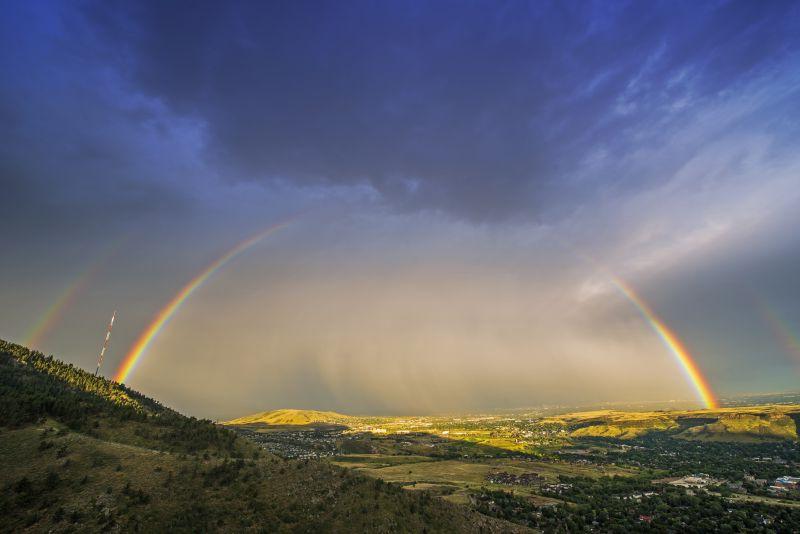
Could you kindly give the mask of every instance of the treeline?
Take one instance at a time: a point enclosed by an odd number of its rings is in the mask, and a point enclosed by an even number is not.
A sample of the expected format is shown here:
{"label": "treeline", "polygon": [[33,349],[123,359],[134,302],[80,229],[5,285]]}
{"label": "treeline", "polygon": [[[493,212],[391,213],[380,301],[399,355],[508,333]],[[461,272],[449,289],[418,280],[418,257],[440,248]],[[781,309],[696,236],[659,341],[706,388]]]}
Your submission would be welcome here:
{"label": "treeline", "polygon": [[154,445],[158,448],[191,453],[208,449],[214,449],[236,456],[236,435],[208,420],[184,416],[143,395],[120,384],[92,374],[39,352],[0,339],[0,426],[14,428],[37,422],[49,417],[57,420],[73,430],[93,435],[102,421],[114,425],[133,423],[138,435],[145,435],[159,442]]}

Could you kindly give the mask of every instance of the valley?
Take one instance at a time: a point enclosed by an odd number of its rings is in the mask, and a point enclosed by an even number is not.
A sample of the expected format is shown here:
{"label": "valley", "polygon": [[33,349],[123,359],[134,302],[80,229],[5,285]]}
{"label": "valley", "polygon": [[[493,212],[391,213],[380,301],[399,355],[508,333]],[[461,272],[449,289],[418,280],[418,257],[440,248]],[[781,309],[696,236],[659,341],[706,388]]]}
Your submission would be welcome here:
{"label": "valley", "polygon": [[[365,417],[286,410],[261,413],[225,424],[272,453],[297,458],[315,458],[403,488],[409,493],[422,491],[481,512],[545,530],[572,522],[589,527],[600,518],[626,528],[694,521],[706,506],[727,506],[743,515],[735,521],[771,524],[787,514],[793,518],[800,504],[800,454],[796,435],[800,406],[791,403],[728,407],[711,410],[685,410],[632,412],[609,410],[557,414],[532,412],[485,415],[397,417]],[[601,501],[603,510],[616,510],[617,518],[599,515]]]}

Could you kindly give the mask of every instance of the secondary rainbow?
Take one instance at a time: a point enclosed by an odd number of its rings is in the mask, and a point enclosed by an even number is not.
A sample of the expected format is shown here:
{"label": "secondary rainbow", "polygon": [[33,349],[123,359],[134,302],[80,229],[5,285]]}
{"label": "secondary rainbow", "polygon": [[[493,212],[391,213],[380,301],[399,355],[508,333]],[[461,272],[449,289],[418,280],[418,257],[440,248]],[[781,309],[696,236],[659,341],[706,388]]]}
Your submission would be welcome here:
{"label": "secondary rainbow", "polygon": [[664,322],[652,309],[635,291],[632,286],[614,275],[608,274],[611,281],[615,286],[638,310],[680,364],[685,374],[694,387],[701,400],[707,409],[716,409],[719,405],[716,397],[702,372],[689,351],[675,333],[670,330]]}
{"label": "secondary rainbow", "polygon": [[27,332],[24,343],[28,347],[38,349],[44,340],[60,322],[67,309],[74,303],[76,299],[88,286],[90,282],[106,263],[120,248],[126,238],[117,240],[102,254],[67,286]]}
{"label": "secondary rainbow", "polygon": [[80,275],[69,285],[65,288],[31,328],[26,335],[24,344],[30,348],[34,349],[38,349],[43,341],[60,321],[66,309],[74,302],[76,297],[86,288],[96,269],[89,269]]}
{"label": "secondary rainbow", "polygon": [[258,243],[266,237],[283,228],[292,222],[295,218],[275,224],[239,243],[209,265],[201,272],[193,278],[155,315],[150,323],[141,333],[121,363],[114,378],[118,383],[124,383],[147,350],[149,346],[186,300],[216,272],[234,258]]}
{"label": "secondary rainbow", "polygon": [[774,336],[780,340],[787,352],[791,355],[800,363],[800,338],[793,331],[789,324],[779,316],[777,312],[768,304],[766,300],[760,297],[755,297],[756,308]]}

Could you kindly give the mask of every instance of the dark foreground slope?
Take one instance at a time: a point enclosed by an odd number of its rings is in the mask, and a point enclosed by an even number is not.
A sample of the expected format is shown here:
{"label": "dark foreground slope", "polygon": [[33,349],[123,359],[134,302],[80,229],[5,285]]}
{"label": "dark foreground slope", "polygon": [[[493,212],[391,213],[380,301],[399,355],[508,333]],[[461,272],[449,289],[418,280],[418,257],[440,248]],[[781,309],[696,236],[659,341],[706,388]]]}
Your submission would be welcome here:
{"label": "dark foreground slope", "polygon": [[513,531],[519,527],[478,515],[420,492],[410,493],[377,480],[371,480],[319,461],[287,461],[268,454],[212,422],[185,417],[132,390],[20,346],[0,340],[0,531],[103,531],[220,531],[479,532]]}

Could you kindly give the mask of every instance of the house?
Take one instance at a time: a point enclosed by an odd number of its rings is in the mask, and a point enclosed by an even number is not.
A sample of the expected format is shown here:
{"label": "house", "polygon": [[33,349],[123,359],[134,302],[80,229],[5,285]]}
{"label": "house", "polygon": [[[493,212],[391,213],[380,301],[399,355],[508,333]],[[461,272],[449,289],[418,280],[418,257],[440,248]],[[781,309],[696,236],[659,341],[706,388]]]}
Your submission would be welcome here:
{"label": "house", "polygon": [[800,484],[800,477],[788,476],[778,477],[775,481],[775,485],[786,487],[789,489],[797,489]]}
{"label": "house", "polygon": [[701,476],[689,475],[691,476],[686,476],[674,481],[668,483],[674,486],[686,488],[704,488],[714,482],[714,480],[705,476]]}

